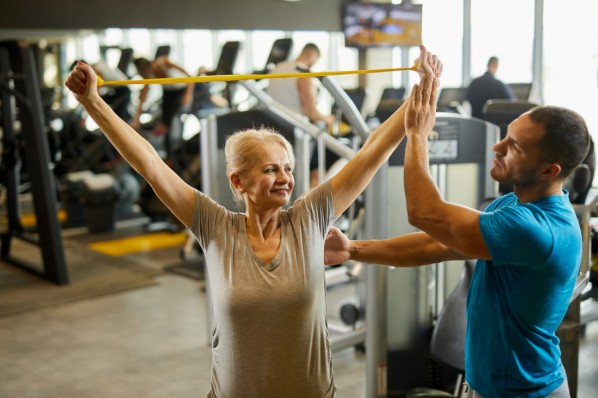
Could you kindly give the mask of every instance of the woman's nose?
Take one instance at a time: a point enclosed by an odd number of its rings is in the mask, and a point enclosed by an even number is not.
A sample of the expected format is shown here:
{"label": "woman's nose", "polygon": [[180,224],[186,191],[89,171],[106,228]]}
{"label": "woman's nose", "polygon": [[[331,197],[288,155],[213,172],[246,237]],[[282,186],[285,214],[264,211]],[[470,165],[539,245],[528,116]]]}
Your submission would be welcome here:
{"label": "woman's nose", "polygon": [[284,181],[288,180],[289,178],[289,176],[286,171],[282,170],[277,172],[277,180]]}
{"label": "woman's nose", "polygon": [[280,183],[285,184],[290,182],[293,178],[292,174],[289,172],[285,171],[281,171],[277,173],[277,181]]}

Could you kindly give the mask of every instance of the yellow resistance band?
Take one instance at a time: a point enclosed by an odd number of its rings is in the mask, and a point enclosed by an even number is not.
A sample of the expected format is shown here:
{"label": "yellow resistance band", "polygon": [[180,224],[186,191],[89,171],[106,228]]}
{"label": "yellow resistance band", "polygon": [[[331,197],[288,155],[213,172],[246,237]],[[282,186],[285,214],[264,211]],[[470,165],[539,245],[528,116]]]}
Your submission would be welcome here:
{"label": "yellow resistance band", "polygon": [[234,75],[195,76],[171,78],[159,78],[131,80],[119,80],[105,81],[98,76],[97,81],[97,86],[110,85],[155,84],[199,83],[213,82],[216,81],[224,82],[246,80],[272,79],[281,78],[293,78],[310,77],[331,76],[355,74],[359,75],[363,74],[378,73],[401,71],[417,70],[417,64],[409,67],[363,70],[336,71],[320,72],[306,72],[296,73],[274,74],[256,74]]}

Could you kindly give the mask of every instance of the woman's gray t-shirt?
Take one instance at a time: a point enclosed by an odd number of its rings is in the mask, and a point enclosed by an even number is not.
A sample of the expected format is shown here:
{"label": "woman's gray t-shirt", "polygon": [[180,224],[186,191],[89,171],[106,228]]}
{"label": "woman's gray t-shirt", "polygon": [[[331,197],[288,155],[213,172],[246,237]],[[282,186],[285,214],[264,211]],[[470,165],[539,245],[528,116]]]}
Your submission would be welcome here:
{"label": "woman's gray t-shirt", "polygon": [[267,264],[260,260],[251,247],[247,233],[245,215],[227,210],[199,191],[196,192],[192,231],[204,252],[209,281],[213,314],[212,337],[212,369],[211,388],[207,397],[230,398],[292,398],[333,397],[335,393],[331,355],[326,318],[326,294],[324,270],[324,243],[327,232],[335,220],[330,183],[326,182],[295,202],[292,207],[281,212],[281,236],[280,249],[274,260]]}

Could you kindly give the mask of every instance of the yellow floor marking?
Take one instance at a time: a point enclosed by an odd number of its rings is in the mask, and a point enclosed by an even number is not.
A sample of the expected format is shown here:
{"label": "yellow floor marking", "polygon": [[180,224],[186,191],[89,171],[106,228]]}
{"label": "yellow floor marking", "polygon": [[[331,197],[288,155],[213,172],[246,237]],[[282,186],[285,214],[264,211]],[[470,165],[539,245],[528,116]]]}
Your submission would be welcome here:
{"label": "yellow floor marking", "polygon": [[[35,213],[20,214],[20,220],[21,226],[27,228],[36,226],[37,221]],[[57,211],[57,218],[59,222],[65,222],[67,218],[67,213],[61,209]],[[8,218],[5,214],[4,218],[4,222],[8,224]]]}
{"label": "yellow floor marking", "polygon": [[142,235],[99,242],[89,244],[88,247],[93,250],[111,256],[119,256],[137,253],[154,251],[160,249],[184,245],[188,235],[184,232],[177,233],[159,232],[150,234]]}

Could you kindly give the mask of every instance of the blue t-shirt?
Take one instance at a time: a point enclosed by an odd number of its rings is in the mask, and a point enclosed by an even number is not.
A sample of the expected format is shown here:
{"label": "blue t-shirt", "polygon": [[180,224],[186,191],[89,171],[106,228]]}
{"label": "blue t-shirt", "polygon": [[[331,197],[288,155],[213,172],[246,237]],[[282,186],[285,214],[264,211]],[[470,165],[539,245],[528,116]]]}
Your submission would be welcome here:
{"label": "blue t-shirt", "polygon": [[580,227],[565,190],[564,195],[547,197],[532,203],[521,204],[514,193],[503,196],[490,203],[480,217],[481,232],[493,260],[478,260],[470,286],[467,301],[467,324],[465,357],[467,381],[474,390],[486,398],[525,397],[544,397],[563,383],[565,374],[560,358],[559,339],[554,335],[567,310],[580,264],[582,243]]}

